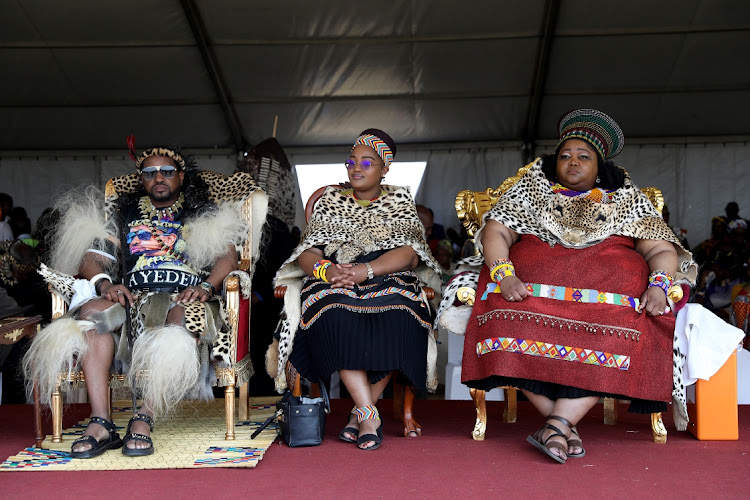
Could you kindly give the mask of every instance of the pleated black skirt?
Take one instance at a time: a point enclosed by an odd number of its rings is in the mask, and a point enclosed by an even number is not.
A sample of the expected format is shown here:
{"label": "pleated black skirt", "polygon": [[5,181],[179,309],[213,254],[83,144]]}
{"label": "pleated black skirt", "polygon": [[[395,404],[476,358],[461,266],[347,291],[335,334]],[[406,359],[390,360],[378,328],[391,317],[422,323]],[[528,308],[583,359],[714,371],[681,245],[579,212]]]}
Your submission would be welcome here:
{"label": "pleated black skirt", "polygon": [[331,289],[329,284],[308,277],[303,284],[302,301],[302,321],[296,334],[290,360],[303,377],[313,381],[327,377],[340,370],[366,370],[371,383],[375,383],[394,370],[398,370],[418,389],[426,389],[426,364],[428,335],[432,317],[421,301],[421,291],[418,278],[413,273],[403,272],[374,278],[349,291]]}

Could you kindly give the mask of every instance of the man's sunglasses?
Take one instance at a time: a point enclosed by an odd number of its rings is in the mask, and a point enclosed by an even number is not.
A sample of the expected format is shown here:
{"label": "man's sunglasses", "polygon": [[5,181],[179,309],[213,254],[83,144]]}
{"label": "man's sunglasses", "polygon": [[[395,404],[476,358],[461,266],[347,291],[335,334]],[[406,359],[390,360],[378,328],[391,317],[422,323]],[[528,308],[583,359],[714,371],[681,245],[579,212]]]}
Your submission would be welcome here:
{"label": "man's sunglasses", "polygon": [[130,244],[137,236],[139,240],[144,241],[151,239],[152,235],[151,231],[143,230],[139,230],[137,231],[133,231],[128,233],[126,239],[126,244]]}
{"label": "man's sunglasses", "polygon": [[179,170],[175,167],[171,165],[164,165],[162,166],[153,166],[145,167],[140,170],[141,177],[145,180],[153,180],[156,176],[159,171],[164,178],[170,178],[174,177]]}

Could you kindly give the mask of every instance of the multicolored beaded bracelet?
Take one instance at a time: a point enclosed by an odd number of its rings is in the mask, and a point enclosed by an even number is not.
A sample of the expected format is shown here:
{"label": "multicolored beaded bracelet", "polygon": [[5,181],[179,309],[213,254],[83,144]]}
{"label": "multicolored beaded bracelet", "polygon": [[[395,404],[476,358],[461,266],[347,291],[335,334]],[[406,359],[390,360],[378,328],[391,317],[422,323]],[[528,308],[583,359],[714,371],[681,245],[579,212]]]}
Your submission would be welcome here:
{"label": "multicolored beaded bracelet", "polygon": [[314,264],[313,269],[313,277],[320,279],[325,282],[328,282],[326,275],[326,269],[333,264],[330,260],[319,260]]}
{"label": "multicolored beaded bracelet", "polygon": [[661,288],[667,295],[669,289],[672,285],[674,280],[670,274],[665,271],[657,270],[652,272],[649,276],[649,287],[653,287],[655,286]]}
{"label": "multicolored beaded bracelet", "polygon": [[499,259],[494,261],[490,273],[490,277],[493,282],[499,283],[503,278],[516,275],[514,266],[510,260],[506,259]]}

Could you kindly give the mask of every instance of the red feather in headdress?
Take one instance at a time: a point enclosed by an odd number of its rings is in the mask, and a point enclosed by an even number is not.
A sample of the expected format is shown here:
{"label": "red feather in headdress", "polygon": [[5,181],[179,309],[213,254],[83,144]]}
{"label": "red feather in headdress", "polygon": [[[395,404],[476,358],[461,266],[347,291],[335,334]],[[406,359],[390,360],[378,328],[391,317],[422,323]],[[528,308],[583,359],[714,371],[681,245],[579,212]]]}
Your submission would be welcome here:
{"label": "red feather in headdress", "polygon": [[135,135],[131,134],[126,137],[126,140],[129,153],[130,158],[134,161],[136,161],[135,139]]}

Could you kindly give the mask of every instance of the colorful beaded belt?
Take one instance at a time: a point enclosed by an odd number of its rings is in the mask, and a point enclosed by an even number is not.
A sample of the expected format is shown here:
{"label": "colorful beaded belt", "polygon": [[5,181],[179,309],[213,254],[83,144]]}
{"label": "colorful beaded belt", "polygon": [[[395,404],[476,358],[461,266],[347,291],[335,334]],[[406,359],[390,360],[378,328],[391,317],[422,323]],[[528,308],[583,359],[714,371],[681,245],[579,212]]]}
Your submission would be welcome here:
{"label": "colorful beaded belt", "polygon": [[[556,300],[587,303],[593,303],[610,304],[631,307],[637,311],[640,301],[636,298],[631,297],[627,295],[582,288],[578,288],[531,283],[524,283],[526,289],[530,296],[537,297],[548,298]],[[480,300],[486,300],[489,293],[501,293],[500,285],[495,283],[488,283],[486,289]]]}

